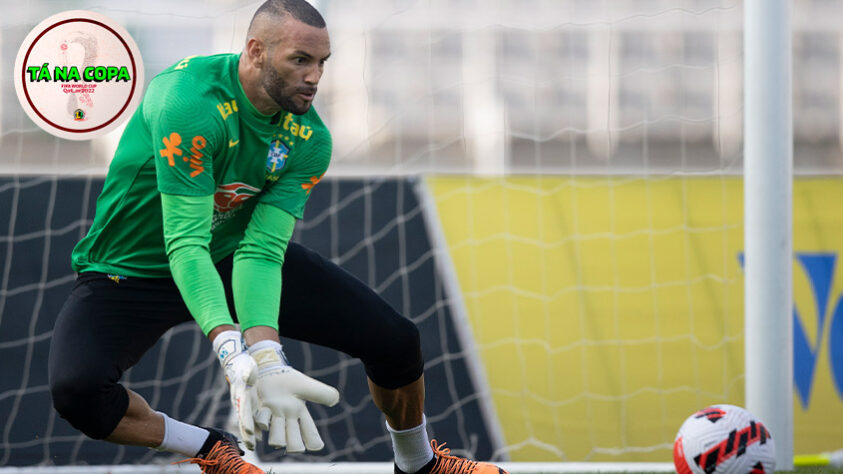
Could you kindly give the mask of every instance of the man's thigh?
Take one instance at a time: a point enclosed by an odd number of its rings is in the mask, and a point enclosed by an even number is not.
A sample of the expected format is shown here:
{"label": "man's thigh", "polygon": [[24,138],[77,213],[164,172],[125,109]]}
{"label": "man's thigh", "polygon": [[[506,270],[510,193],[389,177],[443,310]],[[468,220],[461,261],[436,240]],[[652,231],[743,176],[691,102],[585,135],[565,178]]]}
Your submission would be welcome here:
{"label": "man's thigh", "polygon": [[95,439],[102,439],[108,436],[118,424],[128,408],[129,398],[125,388],[118,383],[124,371],[133,366],[141,357],[170,327],[190,318],[174,284],[165,281],[128,278],[123,280],[110,278],[103,274],[86,272],[79,276],[70,295],[58,315],[52,336],[48,366],[50,387],[53,403],[60,415],[85,434]]}
{"label": "man's thigh", "polygon": [[394,333],[392,327],[404,325],[407,321],[373,290],[361,281],[335,264],[301,245],[291,243],[286,254],[282,275],[282,292],[279,322],[279,331],[283,336],[331,347],[353,356],[363,358],[372,344],[386,340]]}
{"label": "man's thigh", "polygon": [[[416,380],[423,372],[423,362],[418,331],[413,322],[398,313],[372,289],[348,272],[316,253],[294,242],[289,242],[282,269],[282,286],[279,316],[279,334],[284,337],[332,348],[363,361],[368,375],[377,385],[388,388],[397,388]],[[231,276],[233,260],[231,256],[216,264],[225,285],[230,310],[234,316]]]}
{"label": "man's thigh", "polygon": [[191,320],[190,315],[179,294],[176,285],[169,279],[146,279],[131,277],[122,280],[109,278],[106,274],[87,272],[79,276],[69,297],[57,318],[51,343],[50,373],[73,371],[91,371],[79,365],[94,367],[115,382],[124,371],[136,364],[142,355],[170,328],[182,322]]}

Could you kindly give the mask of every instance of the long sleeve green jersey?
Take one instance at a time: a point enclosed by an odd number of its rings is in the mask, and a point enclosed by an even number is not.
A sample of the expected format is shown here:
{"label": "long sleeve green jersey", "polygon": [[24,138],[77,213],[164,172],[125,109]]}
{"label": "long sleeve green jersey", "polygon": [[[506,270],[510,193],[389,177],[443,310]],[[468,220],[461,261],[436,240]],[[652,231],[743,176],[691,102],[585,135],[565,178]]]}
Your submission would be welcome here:
{"label": "long sleeve green jersey", "polygon": [[152,80],[140,105],[127,124],[108,172],[103,190],[97,201],[95,220],[87,235],[77,244],[72,254],[72,265],[75,271],[92,271],[136,277],[172,277],[164,239],[161,194],[184,196],[213,196],[213,211],[208,248],[212,261],[216,262],[237,250],[258,202],[269,204],[299,219],[312,189],[321,179],[329,164],[332,145],[330,134],[313,107],[302,116],[284,112],[268,117],[257,111],[245,95],[238,77],[238,55],[223,54],[211,56],[186,58],[162,72]]}

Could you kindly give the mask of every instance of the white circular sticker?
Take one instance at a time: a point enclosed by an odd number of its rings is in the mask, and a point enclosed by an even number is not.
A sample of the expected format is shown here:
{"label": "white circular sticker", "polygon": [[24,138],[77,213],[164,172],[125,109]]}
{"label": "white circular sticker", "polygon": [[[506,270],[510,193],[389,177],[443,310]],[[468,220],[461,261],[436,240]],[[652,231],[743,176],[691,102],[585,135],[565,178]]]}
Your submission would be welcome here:
{"label": "white circular sticker", "polygon": [[73,140],[85,140],[101,135],[117,127],[134,112],[142,96],[143,78],[143,62],[138,47],[125,29],[110,18],[91,11],[73,10],[54,15],[43,21],[30,32],[19,49],[14,68],[15,85],[19,101],[29,117],[40,127],[55,136]]}

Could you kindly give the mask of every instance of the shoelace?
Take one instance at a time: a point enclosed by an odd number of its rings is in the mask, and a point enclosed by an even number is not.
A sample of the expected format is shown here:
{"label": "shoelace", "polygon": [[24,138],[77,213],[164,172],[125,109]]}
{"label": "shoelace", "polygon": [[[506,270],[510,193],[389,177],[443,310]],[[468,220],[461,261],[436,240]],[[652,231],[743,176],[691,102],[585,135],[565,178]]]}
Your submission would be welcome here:
{"label": "shoelace", "polygon": [[[199,465],[203,473],[212,474],[241,474],[248,473],[250,465],[242,460],[236,448],[222,441],[218,441],[212,448],[205,458],[189,458],[172,464],[179,464],[188,462]],[[221,470],[213,469],[215,467]]]}
{"label": "shoelace", "polygon": [[[450,455],[450,448],[445,447],[447,443],[437,444],[436,439],[430,441],[432,449],[437,456],[437,462],[432,470],[430,474],[470,474],[475,470],[477,463],[466,459]],[[452,470],[457,469],[456,472]]]}

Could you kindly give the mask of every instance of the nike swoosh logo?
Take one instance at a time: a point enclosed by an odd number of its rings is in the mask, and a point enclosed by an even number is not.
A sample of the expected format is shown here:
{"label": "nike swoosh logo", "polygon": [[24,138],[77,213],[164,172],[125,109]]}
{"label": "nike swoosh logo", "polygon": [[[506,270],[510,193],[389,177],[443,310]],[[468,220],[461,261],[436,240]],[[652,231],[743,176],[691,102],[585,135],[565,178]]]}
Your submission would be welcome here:
{"label": "nike swoosh logo", "polygon": [[233,147],[237,145],[237,143],[238,145],[240,140],[239,139],[235,141],[233,140],[229,140],[229,147]]}

